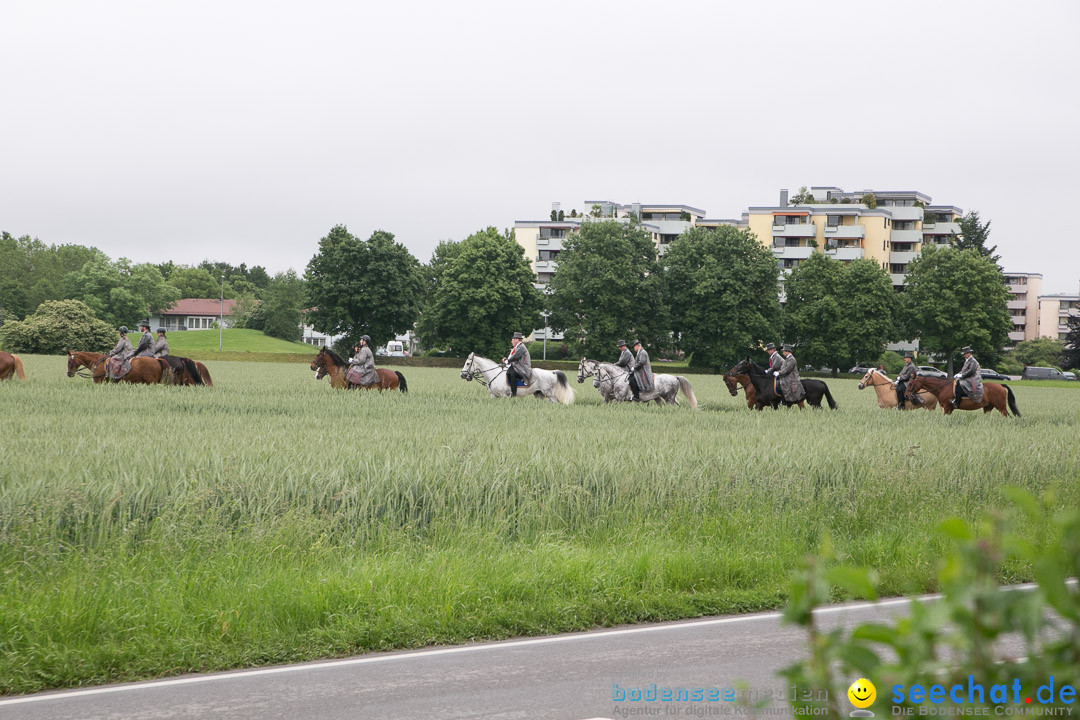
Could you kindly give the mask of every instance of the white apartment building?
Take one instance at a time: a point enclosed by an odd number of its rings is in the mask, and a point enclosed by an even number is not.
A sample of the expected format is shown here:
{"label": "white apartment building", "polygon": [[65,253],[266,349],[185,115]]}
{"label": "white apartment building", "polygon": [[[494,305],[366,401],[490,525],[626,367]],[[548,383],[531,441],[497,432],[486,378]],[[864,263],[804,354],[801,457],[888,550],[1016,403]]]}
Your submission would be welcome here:
{"label": "white apartment building", "polygon": [[1038,337],[1046,337],[1065,340],[1069,330],[1068,325],[1069,320],[1080,315],[1080,295],[1072,294],[1048,294],[1039,297],[1038,328]]}

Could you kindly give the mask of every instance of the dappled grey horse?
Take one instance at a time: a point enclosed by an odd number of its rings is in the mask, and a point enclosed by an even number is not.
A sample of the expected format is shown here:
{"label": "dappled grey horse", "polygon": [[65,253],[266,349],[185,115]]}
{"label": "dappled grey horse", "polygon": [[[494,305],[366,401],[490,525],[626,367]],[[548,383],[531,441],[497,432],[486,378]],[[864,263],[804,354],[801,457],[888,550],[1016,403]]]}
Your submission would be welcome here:
{"label": "dappled grey horse", "polygon": [[[527,397],[539,394],[552,402],[567,405],[574,403],[575,394],[563,371],[549,371],[532,367],[532,378],[526,386],[518,388],[516,397]],[[475,380],[486,387],[493,398],[512,396],[506,379],[505,368],[502,364],[472,353],[468,357],[460,373],[461,378],[468,381]]]}
{"label": "dappled grey horse", "polygon": [[[600,362],[583,357],[579,364],[578,380],[582,383],[587,376],[594,376],[594,387],[597,387],[606,402],[623,402],[632,401],[633,395],[629,385],[629,371],[612,363]],[[679,405],[676,397],[680,389],[692,409],[698,407],[692,386],[686,377],[667,374],[654,374],[654,383],[653,390],[640,392],[639,397],[642,402],[655,400],[658,404],[665,403]]]}

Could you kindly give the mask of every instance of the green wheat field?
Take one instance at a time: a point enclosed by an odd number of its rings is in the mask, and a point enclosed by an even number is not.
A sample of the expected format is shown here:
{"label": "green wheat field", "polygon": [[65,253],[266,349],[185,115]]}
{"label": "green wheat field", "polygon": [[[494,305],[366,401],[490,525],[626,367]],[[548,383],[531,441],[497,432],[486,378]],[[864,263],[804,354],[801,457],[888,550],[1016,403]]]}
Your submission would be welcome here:
{"label": "green wheat field", "polygon": [[[976,519],[987,509],[1006,507],[1000,488],[1019,485],[1068,507],[1080,505],[1080,389],[1013,385],[1022,416],[880,411],[871,390],[857,391],[855,379],[829,380],[840,410],[752,412],[714,376],[691,376],[701,408],[602,404],[588,380],[570,408],[535,400],[497,401],[450,369],[404,368],[410,393],[335,392],[302,364],[209,362],[216,387],[100,386],[64,375],[64,357],[24,357],[29,379],[0,385],[4,440],[0,445],[0,694],[449,643],[574,630],[613,624],[775,608],[783,603],[787,580],[808,554],[828,543],[843,561],[875,567],[885,595],[932,590],[936,564],[947,544],[936,526],[950,515]],[[1010,565],[1006,581],[1027,581],[1030,568]]]}

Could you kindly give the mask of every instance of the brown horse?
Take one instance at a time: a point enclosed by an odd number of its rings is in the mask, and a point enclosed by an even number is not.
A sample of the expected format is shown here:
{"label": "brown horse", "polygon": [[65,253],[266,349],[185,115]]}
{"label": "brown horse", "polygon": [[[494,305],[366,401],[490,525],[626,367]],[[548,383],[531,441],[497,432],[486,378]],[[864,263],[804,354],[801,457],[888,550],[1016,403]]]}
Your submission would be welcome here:
{"label": "brown horse", "polygon": [[325,375],[330,374],[331,387],[338,389],[367,389],[390,390],[398,389],[402,392],[407,392],[407,384],[403,375],[399,372],[376,367],[376,372],[379,378],[379,383],[365,386],[359,386],[348,382],[346,376],[348,364],[342,357],[328,347],[322,347],[310,365],[310,369],[317,372],[316,379],[321,380]]}
{"label": "brown horse", "polygon": [[26,377],[22,362],[18,355],[5,352],[0,352],[0,381],[16,377],[20,380],[25,380]]}
{"label": "brown horse", "polygon": [[744,390],[748,409],[755,410],[756,402],[756,391],[747,374],[741,374],[733,375],[725,373],[724,380],[732,397],[737,397],[738,387],[740,384]]}
{"label": "brown horse", "polygon": [[[120,381],[136,384],[159,384],[164,374],[170,367],[164,359],[144,357],[130,359],[131,369]],[[68,364],[67,377],[73,377],[79,369],[84,367],[89,369],[94,382],[98,384],[106,381],[106,362],[107,356],[102,353],[67,350]]]}
{"label": "brown horse", "polygon": [[953,380],[918,376],[907,385],[907,397],[909,398],[926,389],[935,396],[942,407],[945,415],[949,415],[954,409],[967,410],[983,409],[984,413],[988,413],[995,409],[1001,412],[1003,416],[1008,417],[1009,413],[1006,409],[1006,403],[1015,417],[1020,417],[1013,392],[1008,385],[987,382],[983,383],[983,399],[981,403],[977,403],[967,396],[962,397],[958,408],[953,407],[952,402],[954,395]]}

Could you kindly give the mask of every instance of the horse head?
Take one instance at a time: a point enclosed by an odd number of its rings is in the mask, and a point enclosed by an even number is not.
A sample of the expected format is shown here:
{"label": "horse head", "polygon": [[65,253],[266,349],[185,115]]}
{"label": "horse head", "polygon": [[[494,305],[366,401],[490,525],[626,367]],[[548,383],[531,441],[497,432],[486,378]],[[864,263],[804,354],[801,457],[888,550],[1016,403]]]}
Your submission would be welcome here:
{"label": "horse head", "polygon": [[72,350],[66,350],[65,352],[67,356],[67,377],[73,377],[80,366],[80,364],[76,359]]}
{"label": "horse head", "polygon": [[475,374],[474,368],[475,360],[475,352],[471,352],[467,358],[465,363],[460,373],[461,378],[467,381],[473,381]]}
{"label": "horse head", "polygon": [[730,395],[734,397],[737,396],[738,388],[738,384],[736,381],[734,376],[729,373],[725,373],[723,377],[726,385],[729,391]]}
{"label": "horse head", "polygon": [[929,389],[925,381],[924,377],[920,375],[916,375],[912,380],[907,383],[905,397],[911,399],[915,398],[921,391]]}
{"label": "horse head", "polygon": [[751,363],[749,357],[747,357],[741,360],[726,373],[725,372],[725,377],[729,375],[731,376],[749,374],[749,371]]}
{"label": "horse head", "polygon": [[861,390],[868,386],[872,386],[877,384],[874,377],[877,372],[877,368],[872,368],[867,371],[858,384],[858,389]]}

